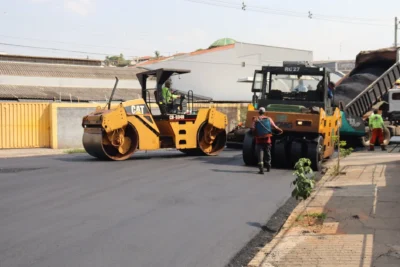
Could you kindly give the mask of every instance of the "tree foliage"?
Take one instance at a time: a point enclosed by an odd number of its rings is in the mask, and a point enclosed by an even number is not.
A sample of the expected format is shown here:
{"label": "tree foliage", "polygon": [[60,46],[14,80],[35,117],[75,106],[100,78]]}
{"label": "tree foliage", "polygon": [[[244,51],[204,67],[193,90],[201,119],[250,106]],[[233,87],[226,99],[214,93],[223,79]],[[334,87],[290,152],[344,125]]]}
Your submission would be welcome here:
{"label": "tree foliage", "polygon": [[124,67],[130,64],[130,61],[125,59],[123,54],[121,52],[119,56],[116,55],[112,56],[106,56],[105,61],[104,60],[105,65],[110,66]]}

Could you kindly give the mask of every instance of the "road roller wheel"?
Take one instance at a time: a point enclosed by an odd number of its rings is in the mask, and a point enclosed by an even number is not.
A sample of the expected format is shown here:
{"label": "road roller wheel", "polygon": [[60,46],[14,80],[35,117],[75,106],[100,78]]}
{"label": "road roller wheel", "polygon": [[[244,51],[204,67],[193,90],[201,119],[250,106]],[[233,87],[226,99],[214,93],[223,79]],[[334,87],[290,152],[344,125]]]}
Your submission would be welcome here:
{"label": "road roller wheel", "polygon": [[139,137],[137,131],[134,126],[128,124],[124,129],[120,129],[111,134],[107,135],[107,133],[100,128],[90,128],[85,130],[83,137],[83,146],[88,154],[99,159],[106,160],[125,160],[132,156],[135,151],[138,147]]}
{"label": "road roller wheel", "polygon": [[242,148],[242,155],[245,165],[252,166],[257,166],[258,161],[255,149],[255,140],[251,132],[249,131],[247,131],[244,138]]}
{"label": "road roller wheel", "polygon": [[225,147],[227,139],[227,134],[225,129],[221,130],[214,127],[206,122],[204,122],[200,127],[197,136],[197,148],[193,149],[180,149],[179,151],[183,152],[189,156],[215,156],[219,154]]}
{"label": "road roller wheel", "polygon": [[324,140],[322,136],[320,136],[313,141],[307,144],[307,156],[311,161],[311,167],[314,171],[319,172],[322,170],[323,152],[323,146]]}
{"label": "road roller wheel", "polygon": [[271,152],[272,159],[271,164],[273,168],[288,168],[290,165],[290,155],[287,151],[288,147],[286,140],[287,139],[277,139],[275,140],[274,140]]}
{"label": "road roller wheel", "polygon": [[294,168],[295,164],[299,161],[299,159],[303,157],[304,153],[304,148],[303,143],[297,142],[291,142],[290,145],[289,149],[290,153],[289,155],[290,159],[290,167],[293,168]]}

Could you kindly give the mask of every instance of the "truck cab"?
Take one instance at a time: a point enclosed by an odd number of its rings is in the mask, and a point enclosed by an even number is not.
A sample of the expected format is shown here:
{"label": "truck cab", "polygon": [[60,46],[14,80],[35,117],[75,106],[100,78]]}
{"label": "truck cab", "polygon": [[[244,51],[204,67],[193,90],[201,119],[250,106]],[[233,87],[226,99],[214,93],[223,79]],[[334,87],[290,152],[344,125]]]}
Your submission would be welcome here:
{"label": "truck cab", "polygon": [[390,89],[388,92],[388,99],[389,107],[388,114],[391,121],[399,121],[400,119],[400,89],[396,89],[398,88],[394,89]]}

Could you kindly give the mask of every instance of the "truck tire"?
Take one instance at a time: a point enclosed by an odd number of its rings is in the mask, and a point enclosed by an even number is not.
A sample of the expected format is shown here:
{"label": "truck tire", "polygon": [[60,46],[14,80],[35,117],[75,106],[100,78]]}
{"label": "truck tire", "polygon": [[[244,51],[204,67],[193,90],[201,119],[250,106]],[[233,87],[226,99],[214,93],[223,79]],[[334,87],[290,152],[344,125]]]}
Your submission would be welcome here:
{"label": "truck tire", "polygon": [[245,135],[242,148],[242,155],[245,165],[250,166],[257,166],[257,157],[255,149],[255,140],[253,136],[250,131],[246,131]]}

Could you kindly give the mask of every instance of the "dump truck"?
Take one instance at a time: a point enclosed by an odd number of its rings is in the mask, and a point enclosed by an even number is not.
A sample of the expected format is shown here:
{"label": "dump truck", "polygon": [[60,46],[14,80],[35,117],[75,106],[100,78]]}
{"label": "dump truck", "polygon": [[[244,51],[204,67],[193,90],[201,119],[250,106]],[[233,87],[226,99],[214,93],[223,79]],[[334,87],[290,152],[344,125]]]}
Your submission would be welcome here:
{"label": "dump truck", "polygon": [[327,86],[330,80],[329,72],[325,68],[313,67],[306,62],[284,62],[282,66],[263,66],[261,70],[256,70],[252,84],[253,100],[248,108],[245,126],[247,130],[244,135],[242,150],[243,161],[247,165],[257,165],[257,156],[255,152],[255,141],[251,129],[253,117],[258,115],[258,108],[262,107],[266,108],[266,115],[272,118],[276,125],[283,130],[283,134],[274,134],[272,138],[272,166],[279,168],[292,168],[300,158],[305,157],[311,160],[313,170],[321,171],[323,160],[331,157],[334,152],[334,136],[338,134],[341,120],[340,111],[338,107],[333,106],[328,96]]}
{"label": "dump truck", "polygon": [[[392,88],[395,81],[400,78],[400,48],[390,47],[392,48],[386,48],[361,52],[357,54],[354,69],[338,81],[336,83],[336,88],[334,93],[333,104],[340,107],[341,122],[340,133],[341,139],[347,141],[348,146],[357,147],[369,146],[370,132],[368,125],[368,117],[372,113],[372,109],[379,109],[384,119],[387,127],[384,131],[385,140],[383,144],[387,145],[393,136],[400,136],[400,122],[390,118],[389,113],[389,107],[388,92]],[[227,145],[234,146],[242,145],[244,140],[245,127],[239,125],[227,134]],[[252,104],[256,102],[253,95]]]}
{"label": "dump truck", "polygon": [[387,145],[391,137],[400,135],[400,126],[399,121],[393,118],[389,109],[391,101],[392,94],[388,93],[393,87],[396,80],[400,78],[400,48],[393,48],[395,47],[368,51],[361,51],[356,57],[355,68],[348,74],[336,83],[334,102],[340,107],[342,115],[342,125],[340,133],[342,138],[355,146],[369,146],[370,132],[368,125],[368,118],[371,114],[373,109],[378,109],[382,115],[387,126],[384,130],[385,139],[384,144]]}
{"label": "dump truck", "polygon": [[[190,111],[178,109],[173,113],[166,113],[166,107],[163,103],[162,86],[172,75],[182,75],[190,72],[190,70],[170,69],[162,68],[138,73],[137,77],[141,85],[142,98],[121,102],[115,107],[111,108],[111,102],[118,83],[118,77],[107,106],[103,108],[99,106],[91,113],[83,117],[82,126],[84,130],[82,142],[84,148],[89,155],[99,159],[120,161],[128,159],[138,150],[156,150],[166,148],[176,149],[188,155],[201,155],[214,156],[219,154],[224,148],[226,144],[226,137],[227,115],[212,108],[201,108],[195,111],[193,107],[193,91],[189,90],[187,96],[192,107]],[[156,80],[156,89],[147,88],[148,77]],[[160,114],[153,114],[151,103],[157,105]],[[155,102],[151,102],[152,89]]]}

